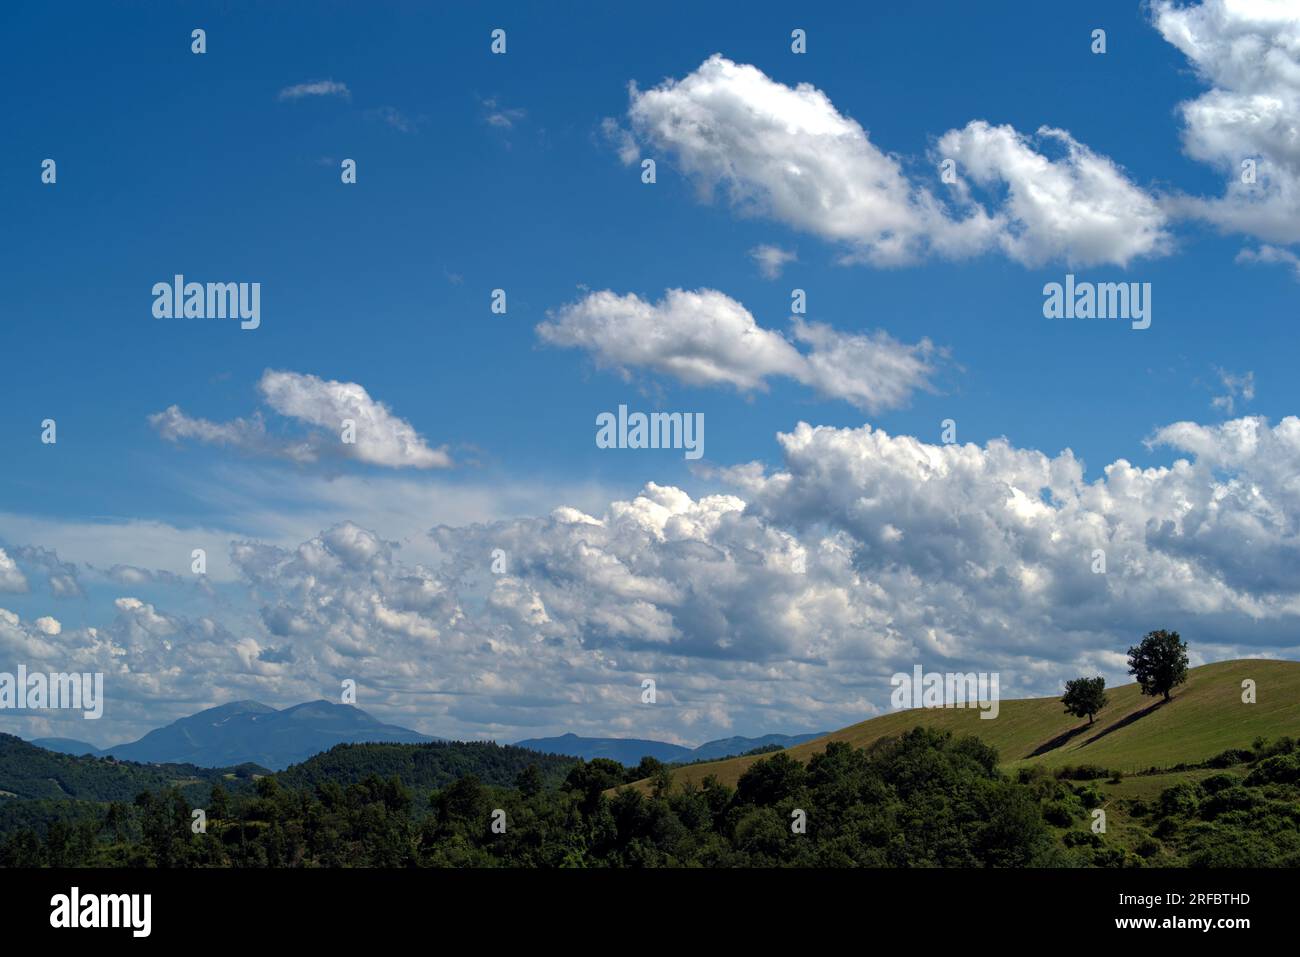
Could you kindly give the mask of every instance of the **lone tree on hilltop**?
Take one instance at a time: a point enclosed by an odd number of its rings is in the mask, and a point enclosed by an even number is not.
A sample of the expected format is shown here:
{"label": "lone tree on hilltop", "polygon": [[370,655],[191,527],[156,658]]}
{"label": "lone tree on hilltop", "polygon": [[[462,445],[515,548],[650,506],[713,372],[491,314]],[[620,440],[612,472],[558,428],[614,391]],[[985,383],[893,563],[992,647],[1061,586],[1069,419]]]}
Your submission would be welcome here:
{"label": "lone tree on hilltop", "polygon": [[1145,695],[1163,694],[1165,701],[1170,701],[1172,689],[1185,682],[1188,671],[1187,643],[1183,642],[1177,632],[1159,630],[1148,633],[1139,645],[1128,649],[1129,673],[1135,677]]}
{"label": "lone tree on hilltop", "polygon": [[1101,675],[1093,678],[1082,677],[1066,682],[1064,695],[1061,700],[1065,708],[1065,712],[1078,717],[1087,716],[1091,726],[1095,715],[1107,705],[1108,698],[1105,692],[1105,679]]}

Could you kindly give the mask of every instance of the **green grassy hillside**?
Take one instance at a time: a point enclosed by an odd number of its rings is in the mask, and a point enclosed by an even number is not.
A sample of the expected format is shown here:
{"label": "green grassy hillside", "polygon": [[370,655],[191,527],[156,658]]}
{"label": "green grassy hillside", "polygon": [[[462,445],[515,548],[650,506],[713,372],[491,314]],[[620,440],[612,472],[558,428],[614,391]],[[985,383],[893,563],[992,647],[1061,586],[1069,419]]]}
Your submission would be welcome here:
{"label": "green grassy hillside", "polygon": [[[860,748],[918,726],[950,730],[958,735],[973,734],[997,749],[1005,769],[1027,766],[1098,765],[1127,773],[1202,762],[1230,748],[1248,748],[1256,737],[1300,736],[1300,662],[1246,659],[1211,664],[1189,670],[1187,683],[1177,689],[1171,702],[1142,696],[1136,683],[1108,689],[1109,704],[1092,725],[1064,713],[1058,697],[1002,701],[997,719],[981,719],[975,709],[910,709],[873,718],[785,751],[802,762],[824,750],[828,741],[844,741]],[[709,774],[734,787],[743,772],[763,756],[750,756],[688,766],[674,771],[675,781],[701,782]],[[1257,704],[1242,704],[1242,682],[1247,678],[1256,682]]]}

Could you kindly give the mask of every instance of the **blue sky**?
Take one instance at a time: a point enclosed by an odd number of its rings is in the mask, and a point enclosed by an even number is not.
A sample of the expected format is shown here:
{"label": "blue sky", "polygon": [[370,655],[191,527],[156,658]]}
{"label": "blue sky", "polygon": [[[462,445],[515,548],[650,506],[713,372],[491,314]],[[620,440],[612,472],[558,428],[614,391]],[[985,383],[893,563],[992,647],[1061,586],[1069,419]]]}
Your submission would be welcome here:
{"label": "blue sky", "polygon": [[[1300,287],[1285,225],[1300,159],[1274,123],[1250,129],[1180,108],[1212,91],[1295,104],[1294,75],[1261,68],[1249,79],[1215,37],[1241,35],[1294,60],[1299,13],[1281,6],[1096,4],[806,10],[762,2],[737,10],[661,3],[651,11],[606,5],[534,6],[143,4],[5,9],[4,62],[26,93],[6,107],[9,147],[0,154],[4,296],[0,543],[21,574],[0,600],[17,618],[7,654],[70,661],[111,631],[133,666],[100,728],[58,727],[102,744],[236,695],[279,705],[332,694],[351,667],[376,689],[361,706],[434,734],[511,738],[564,729],[698,740],[726,733],[821,730],[885,704],[880,681],[918,661],[1004,668],[1022,693],[1048,693],[1080,667],[1123,676],[1111,654],[1162,621],[1137,620],[1140,591],[1082,600],[1024,530],[992,536],[1015,553],[1009,565],[979,535],[987,502],[953,506],[950,554],[1056,581],[1062,613],[1004,594],[996,633],[958,627],[980,603],[968,569],[872,550],[875,533],[923,541],[939,500],[899,525],[827,496],[780,502],[781,434],[805,422],[861,438],[863,426],[939,447],[942,420],[955,419],[959,444],[999,441],[1050,459],[1069,448],[1092,484],[1118,459],[1145,470],[1192,460],[1207,509],[1192,528],[1160,510],[1187,490],[1155,492],[1131,514],[1091,502],[1098,527],[1128,525],[1143,568],[1174,561],[1154,606],[1205,639],[1205,657],[1285,653],[1296,644],[1288,583],[1272,583],[1294,542],[1289,485],[1270,471],[1283,451],[1214,455],[1231,420],[1270,430],[1297,411],[1291,324]],[[530,524],[567,505],[610,524],[609,503],[634,502],[647,481],[700,496],[737,495],[765,536],[788,535],[813,552],[849,535],[854,577],[792,597],[780,638],[755,638],[738,583],[640,569],[636,542],[603,543],[604,559],[638,580],[626,589],[536,542],[565,539]],[[772,199],[795,163],[722,167],[701,143],[800,147],[798,136],[750,139],[752,111],[803,83],[823,93],[825,113],[862,134],[800,181],[812,196],[836,197],[877,160],[949,211],[900,262],[875,257],[869,221],[833,228]],[[369,586],[389,611],[414,615],[365,655],[365,618],[324,622],[318,595],[299,632],[278,623],[309,586],[229,558],[232,540],[292,550],[344,521],[400,547],[400,559],[456,593],[474,627],[453,642],[458,614],[393,595],[406,574],[391,568]],[[744,306],[781,357],[717,370],[735,343],[706,342],[714,378],[675,374],[628,322],[600,342],[598,291],[659,304],[669,289],[712,290]],[[354,383],[453,468],[333,453],[296,463],[266,452],[279,440],[323,433],[258,392],[266,370],[290,372],[308,404],[331,384]],[[807,290],[807,317],[860,345],[881,332],[906,349],[926,339],[934,349],[897,399],[853,402],[791,351],[791,289]],[[152,317],[150,287],[178,272],[193,280],[261,282],[261,327]],[[703,469],[676,450],[603,450],[593,443],[595,415],[618,407],[704,413]],[[1044,319],[1042,286],[1070,272],[1087,281],[1151,283],[1153,324]],[[937,178],[943,135],[982,120],[1005,136],[957,165],[995,169],[963,204]],[[269,437],[254,445],[169,438],[151,417],[175,405],[188,423],[228,423],[262,413]],[[901,610],[872,591],[909,590],[903,570],[946,578],[956,604]],[[1233,203],[1216,150],[1259,158],[1263,179],[1254,205]],[[944,253],[944,231],[975,208],[1004,220],[975,252]],[[1029,223],[1012,200],[1034,193],[1035,161],[1073,190],[1074,209],[1038,204]],[[618,689],[660,672],[678,693],[652,713],[623,703]],[[1064,131],[1107,173],[1104,183],[1084,181],[1043,126]],[[496,539],[527,557],[509,585],[480,574]],[[835,629],[798,611],[838,589],[853,613]],[[220,630],[212,649],[170,662],[142,634],[185,649],[206,623]],[[60,595],[35,549],[51,549],[78,574],[78,588]],[[1211,504],[1244,484],[1262,496],[1231,521]],[[824,466],[822,493],[853,487],[851,460]],[[687,89],[717,53],[729,65],[708,95]],[[186,580],[193,546],[212,553],[209,588]],[[1179,421],[1210,430],[1182,443],[1144,444]],[[766,277],[750,251],[764,245],[797,257]],[[1092,203],[1112,216],[1099,238],[1073,228]],[[1050,649],[1006,638],[1039,627],[1052,620]],[[1199,574],[1224,588],[1213,608],[1194,601]],[[752,461],[768,471],[762,489],[726,471]],[[872,471],[855,494],[875,502],[889,477]],[[50,731],[61,716],[22,715],[22,733]],[[116,564],[181,576],[125,581]],[[696,542],[743,562],[707,528]],[[1270,534],[1264,569],[1241,557]],[[30,629],[42,617],[61,624],[43,645]],[[533,642],[555,654],[516,672]],[[145,606],[163,623],[152,633],[131,618]],[[706,321],[703,314],[636,319],[651,324]],[[714,587],[707,614],[682,596]],[[357,160],[358,183],[340,183],[341,159]],[[488,51],[495,27],[507,30],[507,54]],[[808,53],[790,52],[793,28],[807,30]],[[58,444],[39,442],[45,418],[57,420]],[[641,183],[642,157],[656,158],[657,182]],[[193,28],[207,30],[207,53],[190,53]],[[489,311],[494,288],[507,291],[507,315]],[[45,157],[57,160],[57,184],[40,182]],[[538,601],[544,627],[512,607]],[[1101,27],[1108,49],[1091,53],[1091,30]],[[334,93],[285,92],[325,80]],[[537,332],[558,323],[568,346]]]}

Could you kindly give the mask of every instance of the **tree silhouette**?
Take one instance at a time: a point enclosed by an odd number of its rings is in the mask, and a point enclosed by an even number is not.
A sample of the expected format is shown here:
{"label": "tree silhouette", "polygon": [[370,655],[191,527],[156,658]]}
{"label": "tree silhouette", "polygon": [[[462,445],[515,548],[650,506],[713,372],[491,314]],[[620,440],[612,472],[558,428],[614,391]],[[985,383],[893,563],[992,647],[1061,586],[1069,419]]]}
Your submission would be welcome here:
{"label": "tree silhouette", "polygon": [[1093,678],[1082,677],[1068,681],[1065,686],[1065,693],[1061,700],[1065,708],[1065,712],[1079,717],[1087,716],[1091,726],[1095,714],[1106,706],[1108,698],[1105,692],[1105,679],[1101,675]]}
{"label": "tree silhouette", "polygon": [[1187,645],[1176,632],[1160,630],[1148,633],[1139,645],[1128,649],[1129,674],[1134,675],[1144,695],[1163,694],[1165,701],[1170,700],[1172,689],[1186,681],[1188,669]]}

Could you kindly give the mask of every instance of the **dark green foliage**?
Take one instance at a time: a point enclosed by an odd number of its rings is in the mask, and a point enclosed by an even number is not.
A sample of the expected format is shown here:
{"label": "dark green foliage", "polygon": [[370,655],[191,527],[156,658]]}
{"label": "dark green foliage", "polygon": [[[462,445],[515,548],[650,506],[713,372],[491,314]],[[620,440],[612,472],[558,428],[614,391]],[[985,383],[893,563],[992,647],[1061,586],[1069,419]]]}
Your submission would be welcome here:
{"label": "dark green foliage", "polygon": [[1103,802],[1104,798],[1101,792],[1094,787],[1082,787],[1077,790],[1076,793],[1081,803],[1085,809],[1090,810],[1099,807]]}
{"label": "dark green foliage", "polygon": [[1144,695],[1162,695],[1166,701],[1170,700],[1172,689],[1186,681],[1188,669],[1187,645],[1176,632],[1157,630],[1147,634],[1138,646],[1131,647],[1128,651],[1129,674],[1134,676]]}
{"label": "dark green foliage", "polygon": [[1043,815],[1045,820],[1052,825],[1063,828],[1071,827],[1077,815],[1077,809],[1065,801],[1057,800],[1049,803],[1043,807]]}
{"label": "dark green foliage", "polygon": [[1079,766],[1065,766],[1055,770],[1055,776],[1059,779],[1086,781],[1115,776],[1110,769],[1094,765],[1081,765]]}
{"label": "dark green foliage", "polygon": [[475,774],[483,783],[507,787],[513,786],[518,776],[530,766],[536,767],[544,783],[554,785],[563,780],[578,759],[558,755],[542,754],[526,749],[487,742],[460,742],[447,741],[422,744],[373,743],[369,744],[342,744],[280,772],[276,777],[288,787],[310,788],[327,781],[345,785],[359,782],[372,775],[383,777],[398,776],[408,786],[420,791],[443,787],[468,774]]}
{"label": "dark green foliage", "polygon": [[1164,790],[1155,813],[1154,836],[1162,841],[1164,854],[1174,853],[1180,863],[1196,867],[1294,867],[1300,864],[1300,777],[1294,774],[1295,747],[1285,738],[1278,746],[1260,740],[1254,746],[1257,753],[1275,755],[1261,760],[1249,774],[1216,773],[1197,784],[1183,783]]}
{"label": "dark green foliage", "polygon": [[1196,785],[1188,783],[1181,783],[1162,792],[1159,801],[1159,813],[1163,816],[1187,816],[1197,812],[1201,795],[1201,789]]}
{"label": "dark green foliage", "polygon": [[[1131,823],[1124,846],[1081,826],[1096,806],[1110,806],[1101,768],[1023,769],[1011,780],[999,771],[997,752],[978,740],[920,728],[862,750],[834,741],[804,766],[783,752],[751,765],[733,790],[710,777],[698,785],[671,787],[666,766],[652,761],[632,770],[608,759],[550,764],[547,755],[503,755],[475,745],[370,745],[342,747],[310,769],[311,784],[299,783],[304,766],[233,789],[225,778],[211,783],[198,801],[175,786],[146,790],[125,801],[0,800],[0,866],[195,867],[746,867],[1300,866],[1300,756],[1292,742],[1255,742],[1255,752],[1268,755],[1249,774],[1222,773],[1165,789],[1157,803],[1127,802]],[[394,748],[419,753],[402,759],[424,775],[416,788],[399,773],[378,773],[394,762]],[[192,808],[207,810],[207,833],[192,833]],[[451,761],[467,771],[430,787]],[[645,789],[622,787],[644,771],[651,777]],[[505,833],[491,826],[504,813]]]}
{"label": "dark green foliage", "polygon": [[1143,859],[1134,853],[1119,847],[1104,846],[1092,851],[1090,863],[1095,867],[1114,868],[1131,868],[1143,866]]}
{"label": "dark green foliage", "polygon": [[1284,783],[1291,784],[1300,783],[1300,751],[1267,758],[1254,769],[1246,779],[1247,785],[1260,785],[1270,783]]}
{"label": "dark green foliage", "polygon": [[1216,794],[1225,789],[1236,785],[1240,783],[1240,778],[1230,774],[1216,774],[1200,782],[1202,789],[1209,794]]}
{"label": "dark green foliage", "polygon": [[1259,804],[1261,800],[1253,791],[1241,786],[1233,785],[1207,797],[1199,807],[1199,814],[1203,820],[1212,820],[1228,812],[1249,810]]}
{"label": "dark green foliage", "polygon": [[[219,784],[207,794],[207,834],[192,834],[189,802],[175,789],[141,793],[131,804],[92,805],[45,821],[42,828],[18,827],[0,846],[0,862],[10,866],[70,864],[160,867],[199,866],[270,867],[309,866],[624,866],[1023,866],[1056,862],[1057,853],[1032,790],[999,774],[996,751],[975,740],[921,728],[865,752],[837,742],[804,766],[781,752],[750,767],[734,791],[709,777],[699,787],[671,788],[658,761],[631,772],[609,759],[570,762],[562,784],[547,786],[544,757],[533,754],[508,782],[519,788],[492,783],[475,770],[443,783],[422,806],[401,776],[372,773],[354,782],[325,779],[323,766],[352,773],[393,760],[392,748],[447,754],[439,745],[355,746],[335,749],[304,784],[302,767],[258,780],[253,793],[229,794]],[[622,786],[639,770],[651,773],[652,794]],[[506,832],[494,833],[491,821],[504,811]],[[499,777],[500,763],[494,759],[477,766]],[[795,833],[796,812],[803,812],[807,831]]]}
{"label": "dark green foliage", "polygon": [[1216,768],[1224,768],[1231,767],[1252,761],[1257,756],[1252,751],[1241,749],[1228,749],[1205,762],[1205,767]]}
{"label": "dark green foliage", "polygon": [[545,788],[545,779],[536,763],[530,763],[518,776],[515,781],[515,786],[525,798],[533,798]]}
{"label": "dark green foliage", "polygon": [[143,790],[155,791],[175,785],[191,796],[207,795],[213,782],[224,781],[231,788],[250,787],[254,775],[270,773],[252,764],[234,768],[203,768],[185,764],[140,764],[107,758],[68,755],[43,749],[14,736],[0,733],[0,789],[11,792],[21,799],[77,799],[89,801],[130,801]]}
{"label": "dark green foliage", "polygon": [[1289,736],[1284,736],[1271,744],[1258,738],[1255,743],[1256,756],[1260,759],[1277,755],[1293,754],[1297,749],[1297,741]]}
{"label": "dark green foliage", "polygon": [[1067,681],[1064,694],[1061,700],[1066,713],[1079,717],[1088,717],[1089,725],[1093,723],[1094,716],[1106,706],[1108,698],[1105,692],[1105,679],[1101,675],[1093,678],[1082,677]]}
{"label": "dark green foliage", "polygon": [[1148,837],[1140,841],[1136,848],[1136,853],[1142,857],[1149,859],[1155,857],[1162,849],[1160,842],[1154,838]]}
{"label": "dark green foliage", "polygon": [[799,793],[804,785],[806,770],[805,765],[782,753],[752,765],[741,777],[737,783],[736,801],[741,804],[753,804],[774,805]]}

